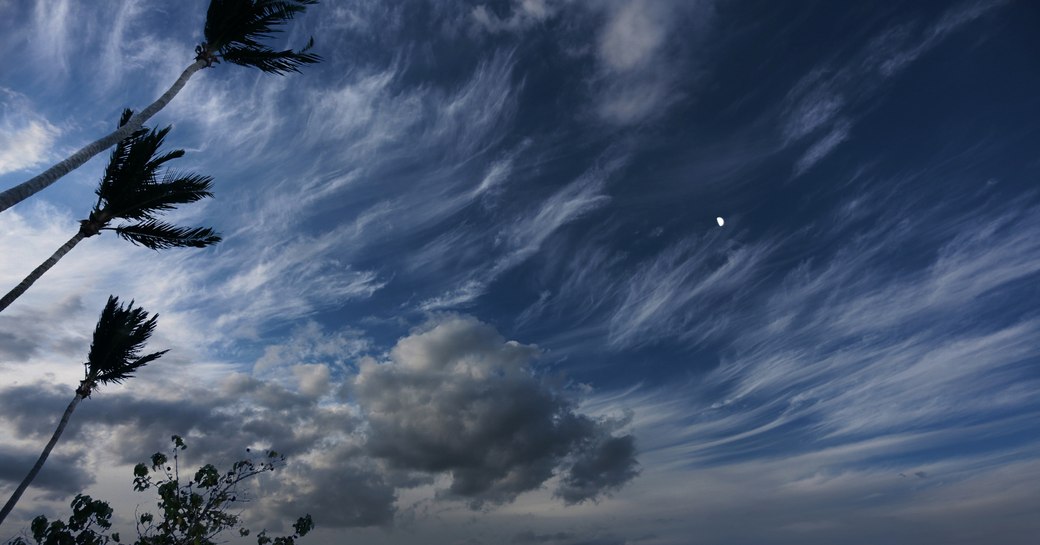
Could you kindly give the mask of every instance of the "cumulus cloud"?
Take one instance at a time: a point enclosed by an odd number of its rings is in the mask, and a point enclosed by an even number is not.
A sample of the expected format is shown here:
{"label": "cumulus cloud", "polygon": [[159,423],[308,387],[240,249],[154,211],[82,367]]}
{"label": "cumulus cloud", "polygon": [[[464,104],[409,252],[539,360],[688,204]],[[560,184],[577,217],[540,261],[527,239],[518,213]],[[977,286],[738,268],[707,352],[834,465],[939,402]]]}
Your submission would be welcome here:
{"label": "cumulus cloud", "polygon": [[630,436],[612,437],[612,422],[594,420],[574,412],[573,404],[551,383],[534,375],[529,363],[538,354],[535,347],[504,340],[492,327],[469,318],[445,317],[427,329],[399,341],[385,362],[367,361],[350,387],[364,411],[370,428],[366,451],[398,469],[451,474],[451,485],[440,496],[466,501],[473,507],[511,502],[521,493],[541,487],[559,470],[562,482],[557,494],[570,504],[592,499],[624,484],[636,474],[633,443]]}
{"label": "cumulus cloud", "polygon": [[318,449],[306,458],[304,463],[296,463],[286,469],[270,498],[263,502],[259,512],[249,515],[259,521],[276,520],[287,512],[307,513],[327,527],[385,526],[391,524],[397,510],[395,489],[377,465],[361,456],[354,446],[342,445]]}
{"label": "cumulus cloud", "polygon": [[261,357],[255,362],[253,370],[255,374],[264,374],[269,371],[292,365],[297,378],[303,382],[305,376],[311,376],[324,373],[318,370],[318,366],[344,368],[354,359],[371,348],[371,343],[361,332],[350,328],[328,331],[315,321],[309,320],[294,328],[286,341],[266,345]]}

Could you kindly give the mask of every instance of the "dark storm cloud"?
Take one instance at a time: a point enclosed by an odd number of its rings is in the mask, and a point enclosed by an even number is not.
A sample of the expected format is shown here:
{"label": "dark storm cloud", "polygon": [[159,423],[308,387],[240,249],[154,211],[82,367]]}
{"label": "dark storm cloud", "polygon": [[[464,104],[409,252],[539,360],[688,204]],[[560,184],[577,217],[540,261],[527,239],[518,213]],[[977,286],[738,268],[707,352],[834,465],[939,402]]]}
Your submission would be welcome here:
{"label": "dark storm cloud", "polygon": [[0,331],[0,361],[9,362],[20,362],[25,361],[34,355],[37,349],[37,344],[31,339],[24,335],[25,334],[6,331]]}
{"label": "dark storm cloud", "polygon": [[69,334],[62,330],[47,326],[54,323],[59,323],[61,318],[82,310],[83,306],[79,297],[72,297],[28,311],[18,307],[0,316],[0,366],[10,363],[24,362],[46,349],[53,350],[59,354],[72,356],[77,351],[86,351],[89,342],[86,336]]}
{"label": "dark storm cloud", "polygon": [[287,468],[281,484],[269,492],[270,500],[263,502],[258,514],[251,515],[261,520],[276,520],[284,517],[285,513],[308,513],[324,527],[349,527],[386,526],[392,523],[396,512],[396,496],[394,487],[376,465],[362,456],[354,447],[341,445],[333,448],[321,449],[304,464],[296,464]]}
{"label": "dark storm cloud", "polygon": [[634,448],[631,436],[611,437],[612,425],[575,413],[572,403],[549,381],[534,377],[529,364],[538,350],[502,338],[492,327],[469,318],[447,317],[426,330],[399,341],[386,363],[365,362],[351,389],[367,416],[370,429],[366,451],[395,468],[451,474],[451,484],[440,496],[467,501],[473,507],[511,502],[520,493],[539,488],[560,469],[564,483],[557,494],[570,504],[594,498],[629,481],[635,474]]}
{"label": "dark storm cloud", "polygon": [[[75,493],[94,483],[94,478],[85,468],[83,463],[85,455],[83,449],[68,453],[68,449],[60,449],[66,451],[53,453],[46,464],[32,483],[32,489],[28,492],[30,496],[38,495],[36,489],[41,488],[46,490],[45,498],[62,498],[66,495]],[[12,490],[15,485],[21,481],[36,461],[40,453],[34,450],[14,449],[6,446],[0,449],[0,480],[3,484],[0,489]]]}
{"label": "dark storm cloud", "polygon": [[[308,395],[313,385],[307,374],[300,378],[302,394],[272,381],[262,381],[246,375],[233,374],[216,387],[187,390],[179,401],[155,397],[155,384],[145,386],[154,391],[133,393],[101,391],[80,403],[59,448],[84,450],[88,445],[100,445],[116,463],[131,464],[145,460],[152,452],[168,450],[170,434],[185,435],[190,449],[181,455],[182,463],[192,466],[208,463],[222,464],[249,456],[244,449],[249,446],[272,448],[288,456],[288,464],[262,483],[261,501],[251,516],[268,526],[287,512],[310,513],[329,527],[387,525],[394,517],[395,485],[419,485],[421,480],[400,478],[391,483],[377,465],[356,449],[337,446],[332,436],[348,436],[359,424],[357,417],[340,405],[319,407],[316,396]],[[59,416],[74,394],[70,388],[38,384],[0,389],[0,412],[17,435],[43,441],[51,434]],[[81,491],[92,482],[92,475],[77,466],[77,457],[59,456],[50,459],[42,476],[42,486],[56,488],[65,494]],[[29,453],[0,454],[4,472],[0,478],[18,480],[34,460]]]}
{"label": "dark storm cloud", "polygon": [[621,437],[601,436],[579,449],[573,464],[562,477],[561,484],[555,494],[569,504],[579,503],[589,500],[593,500],[605,492],[619,488],[638,474],[635,458],[636,452],[634,438],[630,435]]}
{"label": "dark storm cloud", "polygon": [[[170,434],[190,436],[193,462],[201,458],[228,459],[241,457],[245,447],[258,443],[268,445],[290,456],[310,451],[331,430],[348,433],[357,425],[356,418],[345,412],[318,408],[314,400],[275,384],[233,374],[219,389],[197,389],[189,392],[180,400],[161,399],[151,395],[99,391],[79,404],[62,439],[62,445],[83,445],[98,438],[120,463],[137,463],[155,451],[168,449]],[[62,412],[74,394],[71,389],[41,384],[0,389],[0,412],[18,436],[41,440],[49,438]]]}
{"label": "dark storm cloud", "polygon": [[541,534],[528,530],[516,534],[511,541],[512,543],[523,544],[568,545],[624,545],[628,542],[624,539],[612,536],[600,536],[596,537],[582,536],[569,532],[560,532]]}
{"label": "dark storm cloud", "polygon": [[[113,439],[118,452],[122,453],[124,462],[136,461],[141,455],[131,446],[151,443],[158,447],[165,447],[164,443],[155,444],[154,439],[176,433],[187,434],[191,429],[223,430],[229,426],[228,418],[213,412],[213,407],[199,402],[199,398],[178,401],[149,398],[138,398],[126,393],[107,394],[102,390],[79,404],[62,438],[63,442],[86,440],[86,435],[98,427],[125,427]],[[39,383],[33,385],[17,386],[0,391],[0,410],[8,423],[13,424],[19,435],[42,439],[50,436],[64,409],[75,395],[71,387],[57,387]]]}

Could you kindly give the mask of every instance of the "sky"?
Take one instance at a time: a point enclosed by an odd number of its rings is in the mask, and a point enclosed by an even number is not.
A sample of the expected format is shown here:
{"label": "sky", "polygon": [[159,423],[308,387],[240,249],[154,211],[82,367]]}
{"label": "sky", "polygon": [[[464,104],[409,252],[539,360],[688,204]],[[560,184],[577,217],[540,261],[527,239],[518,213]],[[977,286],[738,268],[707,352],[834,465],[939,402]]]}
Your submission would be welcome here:
{"label": "sky", "polygon": [[[0,316],[0,492],[6,497],[32,464],[77,386],[95,322],[110,293],[160,315],[149,349],[171,351],[122,385],[103,387],[80,405],[51,458],[0,533],[6,543],[39,514],[67,517],[72,496],[81,490],[112,503],[123,535],[132,535],[134,511],[153,505],[153,495],[131,491],[132,468],[180,434],[189,444],[181,463],[229,465],[248,449],[272,448],[287,455],[285,467],[256,481],[242,515],[252,527],[282,531],[307,512],[318,526],[303,543],[613,545],[903,543],[924,544],[1033,543],[1040,528],[1040,185],[1039,8],[1029,1],[889,2],[650,0],[324,0],[268,42],[275,48],[301,47],[311,35],[324,62],[283,77],[223,64],[199,72],[149,126],[172,126],[166,146],[187,151],[171,168],[214,177],[214,197],[171,213],[177,223],[214,227],[225,240],[212,248],[153,252],[106,234],[85,240]],[[115,127],[122,109],[147,106],[192,62],[207,8],[204,0],[0,0],[0,189],[18,184]],[[107,160],[104,153],[32,198],[0,214],[0,284],[12,287],[77,231]]]}

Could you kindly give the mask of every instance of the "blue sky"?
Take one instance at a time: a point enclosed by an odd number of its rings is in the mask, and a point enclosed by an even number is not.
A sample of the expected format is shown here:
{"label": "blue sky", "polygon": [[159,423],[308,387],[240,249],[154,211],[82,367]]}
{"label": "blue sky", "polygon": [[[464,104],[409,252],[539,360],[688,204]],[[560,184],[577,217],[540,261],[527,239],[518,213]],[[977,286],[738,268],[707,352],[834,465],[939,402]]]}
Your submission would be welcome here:
{"label": "blue sky", "polygon": [[[152,346],[172,351],[125,385],[104,389],[82,404],[55,454],[0,535],[7,540],[37,514],[61,514],[81,489],[114,503],[123,525],[152,498],[130,492],[130,468],[178,433],[188,438],[192,462],[231,461],[246,447],[273,447],[290,455],[286,468],[260,484],[246,514],[255,525],[275,528],[309,511],[319,527],[308,543],[591,544],[1029,543],[1040,527],[1039,371],[1040,196],[1037,191],[1040,102],[1038,11],[1029,2],[801,3],[673,0],[327,1],[293,22],[272,46],[297,47],[313,35],[324,62],[283,78],[224,64],[201,71],[150,125],[172,125],[168,146],[188,151],[173,167],[214,176],[215,198],[176,211],[179,222],[212,226],[226,239],[213,249],[153,252],[105,235],[84,241],[0,317],[0,487],[10,489],[32,462],[76,387],[94,322],[109,293],[161,314]],[[161,93],[194,58],[206,2],[0,0],[0,188],[13,186],[114,127],[123,107],[141,108]],[[0,215],[0,281],[11,287],[76,231],[106,160],[100,156],[30,200]]]}

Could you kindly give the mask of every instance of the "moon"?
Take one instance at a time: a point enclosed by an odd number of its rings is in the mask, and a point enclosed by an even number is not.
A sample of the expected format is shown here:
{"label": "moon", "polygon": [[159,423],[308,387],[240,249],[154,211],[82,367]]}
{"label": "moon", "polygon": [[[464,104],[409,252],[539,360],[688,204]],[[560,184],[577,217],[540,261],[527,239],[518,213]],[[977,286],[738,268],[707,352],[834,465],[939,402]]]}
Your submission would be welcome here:
{"label": "moon", "polygon": [[716,220],[719,227],[722,227],[724,224],[725,223],[723,218],[721,217],[717,217]]}

